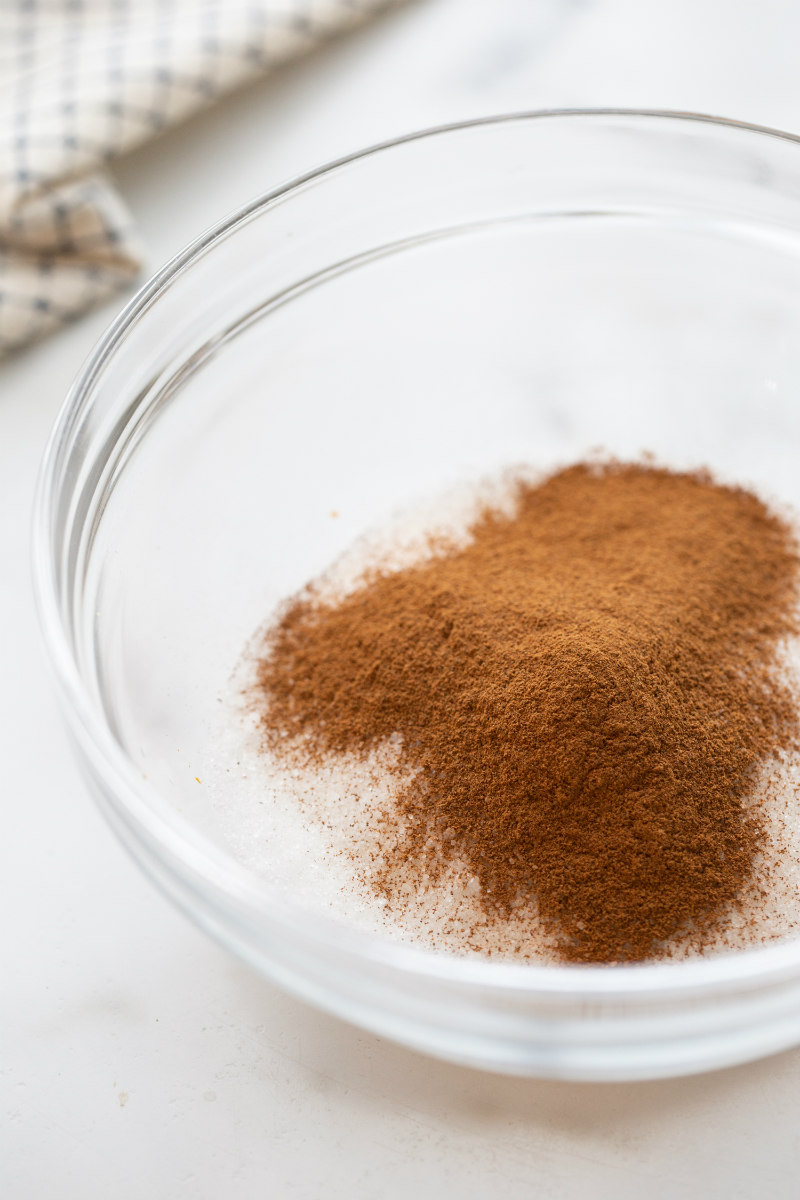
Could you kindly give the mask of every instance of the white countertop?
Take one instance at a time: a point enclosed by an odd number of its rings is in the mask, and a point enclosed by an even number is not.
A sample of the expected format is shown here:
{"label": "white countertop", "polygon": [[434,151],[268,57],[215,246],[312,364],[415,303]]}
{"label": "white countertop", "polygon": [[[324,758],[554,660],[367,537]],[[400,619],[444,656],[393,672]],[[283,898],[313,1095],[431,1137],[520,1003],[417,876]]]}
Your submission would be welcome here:
{"label": "white countertop", "polygon": [[[800,1159],[800,1050],[714,1075],[645,1085],[570,1085],[506,1079],[436,1063],[324,1016],[262,982],[173,911],[130,862],[96,811],[76,771],[61,725],[36,625],[28,564],[30,509],[38,463],[50,425],[74,373],[119,304],[115,303],[0,367],[0,611],[3,650],[0,694],[5,826],[0,845],[4,971],[0,1000],[0,1187],[5,1197],[74,1200],[192,1197],[460,1198],[711,1197],[797,1197]],[[694,109],[800,130],[800,11],[792,1],[700,0],[410,0],[406,7],[225,102],[116,165],[116,176],[151,248],[153,269],[209,223],[296,172],[374,141],[438,122],[512,109],[589,105]]]}

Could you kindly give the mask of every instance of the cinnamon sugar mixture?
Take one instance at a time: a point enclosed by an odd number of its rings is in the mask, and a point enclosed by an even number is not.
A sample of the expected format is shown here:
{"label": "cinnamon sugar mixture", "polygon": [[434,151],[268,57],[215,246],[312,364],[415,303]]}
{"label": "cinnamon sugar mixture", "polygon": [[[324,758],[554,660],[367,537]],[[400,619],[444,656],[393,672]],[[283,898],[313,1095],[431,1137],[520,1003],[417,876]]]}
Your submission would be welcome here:
{"label": "cinnamon sugar mixture", "polygon": [[650,959],[682,943],[700,950],[766,891],[763,780],[800,746],[800,710],[783,663],[784,646],[797,632],[798,546],[788,524],[745,489],[720,485],[707,473],[678,473],[647,464],[610,463],[573,465],[539,482],[517,481],[508,510],[485,504],[463,540],[441,538],[424,557],[393,569],[372,567],[344,594],[318,580],[287,603],[260,645],[253,692],[264,751],[289,770],[329,770],[331,763],[384,763],[389,799],[376,820],[365,886],[390,911],[414,906],[417,897],[467,879],[485,930],[511,928],[520,954],[539,932],[561,961],[607,963]]}

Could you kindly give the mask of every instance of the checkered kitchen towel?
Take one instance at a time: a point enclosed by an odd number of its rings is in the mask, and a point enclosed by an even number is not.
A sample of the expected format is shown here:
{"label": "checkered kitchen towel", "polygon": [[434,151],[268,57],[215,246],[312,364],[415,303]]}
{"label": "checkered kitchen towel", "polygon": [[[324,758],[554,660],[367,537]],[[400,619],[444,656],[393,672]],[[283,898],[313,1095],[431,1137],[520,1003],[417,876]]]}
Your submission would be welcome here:
{"label": "checkered kitchen towel", "polygon": [[142,250],[131,218],[101,164],[134,147],[236,87],[395,2],[391,0],[0,0],[0,355],[46,333],[130,283],[142,266]]}

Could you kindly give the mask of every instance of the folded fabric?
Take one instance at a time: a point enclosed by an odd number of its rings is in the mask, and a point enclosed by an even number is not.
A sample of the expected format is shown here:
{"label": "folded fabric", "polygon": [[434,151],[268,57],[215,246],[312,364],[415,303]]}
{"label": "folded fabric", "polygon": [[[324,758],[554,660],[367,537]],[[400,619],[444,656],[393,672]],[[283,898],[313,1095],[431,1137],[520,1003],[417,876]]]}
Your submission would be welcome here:
{"label": "folded fabric", "polygon": [[132,219],[101,164],[138,145],[237,86],[260,75],[395,2],[391,0],[0,0],[0,355],[54,329],[131,282],[141,269],[144,254]]}

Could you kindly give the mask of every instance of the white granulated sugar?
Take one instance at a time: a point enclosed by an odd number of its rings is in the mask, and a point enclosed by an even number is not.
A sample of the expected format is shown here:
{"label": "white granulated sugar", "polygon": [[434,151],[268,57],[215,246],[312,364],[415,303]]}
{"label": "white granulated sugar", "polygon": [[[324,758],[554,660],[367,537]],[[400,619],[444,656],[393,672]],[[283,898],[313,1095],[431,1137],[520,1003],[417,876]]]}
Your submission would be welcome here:
{"label": "white granulated sugar", "polygon": [[[481,908],[478,883],[466,869],[452,863],[431,887],[420,881],[401,883],[396,900],[389,901],[371,886],[375,871],[381,867],[387,838],[393,837],[393,795],[402,782],[397,770],[398,746],[389,742],[366,761],[345,756],[313,770],[290,767],[263,751],[256,715],[246,697],[253,678],[255,641],[225,693],[203,779],[225,843],[239,861],[267,880],[276,893],[311,912],[332,916],[368,932],[445,951],[542,963],[557,961],[552,945],[530,910],[503,922],[488,922]],[[766,835],[758,881],[741,909],[732,914],[703,954],[741,949],[800,933],[800,757],[771,763],[754,786],[752,801],[764,818]],[[495,484],[455,491],[438,507],[436,525],[432,528],[429,509],[407,515],[378,537],[365,537],[327,572],[319,586],[324,595],[339,596],[353,589],[366,567],[396,568],[436,552],[436,544],[463,542],[475,513],[487,504],[506,509],[516,473]],[[800,644],[787,647],[785,672],[794,682],[800,681]],[[696,954],[689,941],[672,946],[668,956],[679,960]]]}

